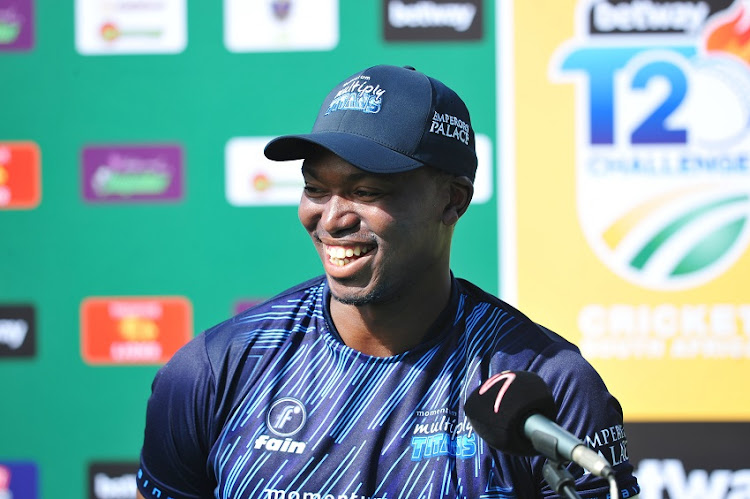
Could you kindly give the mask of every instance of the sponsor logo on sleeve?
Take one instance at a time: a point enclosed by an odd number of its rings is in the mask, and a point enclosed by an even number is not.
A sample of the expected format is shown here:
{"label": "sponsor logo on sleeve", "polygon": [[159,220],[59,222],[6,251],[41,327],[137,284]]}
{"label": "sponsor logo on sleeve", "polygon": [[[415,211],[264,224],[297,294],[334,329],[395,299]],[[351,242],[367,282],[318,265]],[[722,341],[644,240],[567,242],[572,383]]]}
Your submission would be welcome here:
{"label": "sponsor logo on sleeve", "polygon": [[0,305],[0,358],[7,357],[22,357],[26,358],[35,356],[36,351],[36,327],[35,310],[33,306],[29,305]]}
{"label": "sponsor logo on sleeve", "polygon": [[586,445],[595,451],[613,465],[617,465],[622,463],[628,461],[627,438],[623,426],[618,424],[610,427],[601,429],[590,435],[586,435],[583,440]]}
{"label": "sponsor logo on sleeve", "polygon": [[0,209],[33,209],[39,205],[41,198],[41,155],[38,145],[33,142],[0,142]]}
{"label": "sponsor logo on sleeve", "polygon": [[34,0],[0,0],[0,51],[27,51],[33,48],[34,42]]}
{"label": "sponsor logo on sleeve", "polygon": [[130,146],[91,146],[83,148],[82,157],[83,196],[87,201],[104,203],[116,202],[176,201],[183,197],[183,153],[180,146],[172,145],[134,145]]}
{"label": "sponsor logo on sleeve", "polygon": [[81,330],[82,356],[88,364],[158,364],[166,362],[172,355],[192,337],[192,306],[185,297],[125,297],[119,298],[91,297],[84,300],[81,306]]}

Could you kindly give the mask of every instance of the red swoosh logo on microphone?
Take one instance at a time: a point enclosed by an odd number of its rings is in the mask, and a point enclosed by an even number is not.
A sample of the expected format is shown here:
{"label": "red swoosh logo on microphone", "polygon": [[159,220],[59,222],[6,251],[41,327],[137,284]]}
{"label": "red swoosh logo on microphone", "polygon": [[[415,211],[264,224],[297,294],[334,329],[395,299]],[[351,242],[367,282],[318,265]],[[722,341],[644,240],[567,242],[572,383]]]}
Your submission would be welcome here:
{"label": "red swoosh logo on microphone", "polygon": [[507,380],[507,382],[500,388],[494,404],[494,412],[498,413],[500,404],[511,383],[515,380],[516,374],[506,370],[505,372],[495,375],[486,380],[481,386],[479,390],[479,394],[482,395],[488,391],[492,386],[501,381]]}

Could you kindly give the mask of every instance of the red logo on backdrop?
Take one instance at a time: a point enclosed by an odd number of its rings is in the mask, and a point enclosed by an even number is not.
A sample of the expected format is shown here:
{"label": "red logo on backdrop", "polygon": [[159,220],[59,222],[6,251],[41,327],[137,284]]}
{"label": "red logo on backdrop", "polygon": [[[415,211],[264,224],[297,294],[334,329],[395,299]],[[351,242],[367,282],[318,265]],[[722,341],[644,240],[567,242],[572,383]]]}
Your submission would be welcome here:
{"label": "red logo on backdrop", "polygon": [[125,297],[121,298],[101,297],[92,297],[84,300],[81,307],[81,328],[82,356],[88,364],[158,364],[166,362],[183,345],[192,338],[192,309],[190,301],[182,297]]}
{"label": "red logo on backdrop", "polygon": [[41,202],[41,155],[38,145],[33,142],[0,142],[0,209],[33,209]]}

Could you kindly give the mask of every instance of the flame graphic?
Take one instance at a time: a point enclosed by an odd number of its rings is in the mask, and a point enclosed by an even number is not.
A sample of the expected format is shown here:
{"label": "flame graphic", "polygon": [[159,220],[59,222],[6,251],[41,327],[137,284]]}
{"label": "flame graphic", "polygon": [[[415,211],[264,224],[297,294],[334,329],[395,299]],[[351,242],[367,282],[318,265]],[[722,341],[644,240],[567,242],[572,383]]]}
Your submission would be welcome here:
{"label": "flame graphic", "polygon": [[706,49],[710,52],[725,52],[737,56],[746,62],[750,64],[750,12],[746,11],[745,7],[741,7],[738,12],[731,20],[716,27],[708,36],[706,40]]}

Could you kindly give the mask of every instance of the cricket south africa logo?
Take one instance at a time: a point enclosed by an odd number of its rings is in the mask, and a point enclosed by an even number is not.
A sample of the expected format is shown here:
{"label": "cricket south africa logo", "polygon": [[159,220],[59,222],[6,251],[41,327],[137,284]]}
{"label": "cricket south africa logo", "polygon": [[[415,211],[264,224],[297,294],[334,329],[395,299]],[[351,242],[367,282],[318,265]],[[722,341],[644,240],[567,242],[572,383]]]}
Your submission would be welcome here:
{"label": "cricket south africa logo", "polygon": [[750,236],[750,5],[741,1],[719,0],[711,1],[587,0],[578,4],[576,36],[559,47],[549,66],[551,81],[575,85],[576,174],[576,199],[579,222],[590,247],[607,267],[621,277],[646,288],[664,290],[688,289],[710,282],[726,272],[747,251]]}

